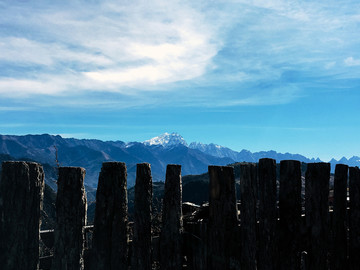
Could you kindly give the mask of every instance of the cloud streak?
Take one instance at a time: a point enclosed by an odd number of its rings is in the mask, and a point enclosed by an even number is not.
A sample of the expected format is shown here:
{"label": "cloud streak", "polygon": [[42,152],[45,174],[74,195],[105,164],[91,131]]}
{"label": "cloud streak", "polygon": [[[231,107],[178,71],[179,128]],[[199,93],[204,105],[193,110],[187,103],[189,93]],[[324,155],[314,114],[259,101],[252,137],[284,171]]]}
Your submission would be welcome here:
{"label": "cloud streak", "polygon": [[360,66],[360,59],[354,59],[353,57],[349,57],[345,59],[344,62],[346,66]]}
{"label": "cloud streak", "polygon": [[[51,5],[39,6],[32,6],[28,3],[8,7],[5,11],[17,17],[16,28],[20,29],[14,32],[6,31],[0,32],[0,63],[23,67],[28,67],[28,71],[17,74],[16,78],[4,76],[0,81],[0,93],[6,94],[6,89],[13,91],[17,88],[16,94],[57,94],[61,92],[90,90],[105,91],[121,91],[122,86],[135,86],[139,89],[145,88],[149,84],[160,84],[192,79],[204,74],[219,46],[216,41],[211,40],[212,34],[202,14],[191,7],[182,3],[168,4],[162,1],[156,1],[150,5],[143,1],[125,4],[105,1],[104,4],[95,4],[83,3],[82,9],[78,10],[63,6],[58,10]],[[13,17],[8,15],[1,20],[4,25],[13,25]],[[77,86],[68,82],[69,77],[74,81],[78,81]],[[34,70],[42,73],[34,77]],[[30,32],[26,35],[22,33],[25,29]],[[25,14],[30,17],[25,19]]]}
{"label": "cloud streak", "polygon": [[[347,6],[334,1],[325,4],[308,2],[275,0],[269,1],[222,1],[215,3],[205,1],[189,2],[155,0],[149,4],[145,1],[123,2],[108,1],[96,2],[52,2],[40,1],[36,3],[26,2],[1,3],[0,26],[0,66],[3,71],[0,75],[0,96],[10,99],[25,99],[32,96],[63,97],[81,96],[86,100],[88,94],[104,93],[103,97],[97,94],[100,103],[112,103],[118,99],[121,106],[152,104],[166,104],[170,101],[176,105],[196,104],[200,106],[212,106],[218,104],[229,106],[277,104],[289,103],[302,96],[304,86],[314,83],[326,84],[331,75],[334,80],[347,74],[350,78],[354,78],[360,67],[358,51],[359,41],[352,36],[358,31],[360,18],[355,11],[360,5],[349,0]],[[162,92],[169,93],[172,99],[160,100]],[[110,93],[119,95],[117,99],[108,100],[105,95]],[[213,97],[216,102],[205,99],[209,96]],[[262,84],[270,86],[259,90]],[[220,94],[224,90],[228,95]],[[313,74],[312,79],[306,74]]]}

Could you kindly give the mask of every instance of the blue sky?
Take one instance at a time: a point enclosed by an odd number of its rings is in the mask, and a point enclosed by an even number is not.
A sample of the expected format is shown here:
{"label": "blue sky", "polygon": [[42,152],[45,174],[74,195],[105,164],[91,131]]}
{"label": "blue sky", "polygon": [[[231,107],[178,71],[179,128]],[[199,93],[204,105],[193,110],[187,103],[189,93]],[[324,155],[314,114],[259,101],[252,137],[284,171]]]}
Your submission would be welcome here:
{"label": "blue sky", "polygon": [[247,149],[251,151],[272,150],[302,154],[308,157],[319,157],[324,160],[360,155],[360,91],[360,4],[356,1],[284,1],[280,0],[258,1],[22,1],[0,1],[0,134],[32,134],[47,133],[79,138],[94,138],[106,140],[142,141],[166,132],[178,132],[189,142],[216,143],[237,150]]}

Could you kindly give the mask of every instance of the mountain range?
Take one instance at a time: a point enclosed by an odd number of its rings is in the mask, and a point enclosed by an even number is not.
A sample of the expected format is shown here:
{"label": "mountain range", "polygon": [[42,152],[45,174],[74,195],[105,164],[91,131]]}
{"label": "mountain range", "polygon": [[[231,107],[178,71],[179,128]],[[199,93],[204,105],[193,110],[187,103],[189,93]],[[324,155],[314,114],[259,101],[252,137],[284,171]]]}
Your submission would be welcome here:
{"label": "mountain range", "polygon": [[[6,155],[10,158],[32,160],[45,164],[50,167],[56,167],[58,161],[61,166],[80,166],[86,169],[85,183],[89,186],[96,187],[100,170],[103,162],[110,161],[120,161],[126,163],[128,172],[128,186],[133,186],[135,182],[136,164],[146,162],[151,163],[153,181],[163,181],[167,164],[182,164],[182,175],[202,174],[207,171],[209,165],[225,165],[237,162],[255,162],[264,157],[276,159],[278,161],[289,159],[293,159],[308,163],[322,161],[318,159],[310,159],[299,154],[281,153],[274,151],[263,151],[253,153],[245,149],[239,152],[214,144],[205,144],[194,142],[188,144],[178,133],[165,133],[157,137],[141,142],[105,141],[90,139],[84,139],[64,138],[58,135],[51,135],[47,134],[18,136],[14,135],[0,135],[0,154]],[[355,156],[349,159],[343,158],[338,161],[333,159],[329,162],[333,165],[339,163],[347,164],[351,166],[360,166],[360,157]],[[48,177],[47,182],[55,180]]]}

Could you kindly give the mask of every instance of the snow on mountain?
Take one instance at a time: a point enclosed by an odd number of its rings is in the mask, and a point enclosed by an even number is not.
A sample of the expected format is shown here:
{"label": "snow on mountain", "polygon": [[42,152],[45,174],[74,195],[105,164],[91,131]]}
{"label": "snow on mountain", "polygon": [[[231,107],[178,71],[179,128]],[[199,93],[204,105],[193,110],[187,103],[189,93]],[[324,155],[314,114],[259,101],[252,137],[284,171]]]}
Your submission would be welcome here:
{"label": "snow on mountain", "polygon": [[194,149],[196,149],[204,153],[218,157],[222,157],[220,158],[226,157],[230,158],[236,161],[238,156],[238,152],[232,150],[226,147],[211,143],[209,144],[205,144],[197,142],[194,142],[190,143],[189,148]]}
{"label": "snow on mountain", "polygon": [[[320,159],[310,159],[299,154],[279,153],[272,151],[251,152],[247,150],[242,150],[238,152],[222,146],[214,144],[191,143],[189,146],[181,135],[174,133],[165,133],[144,142],[133,142],[127,143],[120,141],[107,141],[67,138],[45,134],[39,135],[27,135],[23,136],[7,135],[0,135],[0,154],[9,155],[16,159],[30,159],[51,166],[56,166],[55,145],[58,151],[58,156],[61,166],[78,166],[86,168],[86,184],[94,187],[97,185],[98,177],[103,162],[110,161],[119,161],[127,163],[128,173],[128,183],[130,186],[134,184],[136,171],[136,164],[146,162],[151,164],[153,180],[164,180],[165,173],[167,164],[178,164],[182,165],[182,175],[206,173],[208,165],[226,165],[237,162],[257,162],[261,158],[271,158],[275,159],[279,162],[285,159],[293,159],[305,162],[320,162]],[[334,159],[330,160],[331,166],[333,172],[337,163],[346,164],[350,166],[360,166],[360,156],[354,156],[348,159],[344,157],[338,161]]]}
{"label": "snow on mountain", "polygon": [[156,145],[160,145],[166,148],[174,146],[181,145],[188,146],[187,142],[186,142],[182,136],[176,133],[170,133],[172,134],[166,133],[165,133],[161,135],[150,139],[143,142],[145,144],[143,145],[151,146]]}
{"label": "snow on mountain", "polygon": [[[87,186],[96,187],[103,162],[114,161],[125,162],[127,167],[127,182],[129,186],[135,185],[136,173],[136,164],[146,162],[151,164],[151,171],[154,182],[159,181],[164,181],[167,164],[178,164],[182,166],[182,175],[195,174],[200,174],[206,172],[209,164],[220,165],[232,164],[233,160],[226,158],[220,158],[210,155],[205,154],[200,151],[188,148],[185,141],[180,135],[174,133],[172,134],[164,134],[156,139],[149,140],[148,145],[140,142],[125,143],[120,141],[107,141],[67,138],[45,134],[41,135],[27,135],[23,136],[9,135],[0,135],[0,156],[2,153],[4,158],[23,159],[30,159],[52,167],[56,167],[56,156],[54,144],[58,151],[58,158],[61,166],[71,166],[82,167],[86,169],[86,175],[85,182]],[[173,146],[171,147],[155,147],[160,144],[166,146]]]}
{"label": "snow on mountain", "polygon": [[224,158],[226,157],[231,159],[237,162],[243,162],[241,161],[250,162],[256,162],[262,158],[273,158],[279,162],[282,160],[289,160],[293,159],[308,163],[311,162],[321,162],[320,158],[314,159],[315,158],[310,159],[304,156],[297,154],[283,153],[279,153],[273,150],[256,152],[253,153],[247,150],[243,150],[239,152],[233,150],[222,146],[211,143],[209,144],[205,144],[193,142],[189,146],[189,148],[196,149],[204,153],[218,157]]}

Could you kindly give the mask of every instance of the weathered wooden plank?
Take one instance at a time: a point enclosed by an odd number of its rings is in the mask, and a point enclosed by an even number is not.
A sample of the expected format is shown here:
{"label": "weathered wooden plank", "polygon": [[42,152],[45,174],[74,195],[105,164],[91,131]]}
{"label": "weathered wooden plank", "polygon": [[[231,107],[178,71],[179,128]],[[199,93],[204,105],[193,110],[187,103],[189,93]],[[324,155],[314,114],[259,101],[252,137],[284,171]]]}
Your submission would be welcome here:
{"label": "weathered wooden plank", "polygon": [[39,269],[44,270],[46,270],[51,269],[52,259],[53,261],[53,256],[48,256],[44,257],[40,257],[39,260]]}
{"label": "weathered wooden plank", "polygon": [[329,228],[329,213],[328,202],[329,190],[330,168],[330,163],[309,163],[307,167],[305,187],[305,209],[306,225],[309,231],[309,242],[307,260],[309,269],[319,269],[317,270],[327,269],[328,238]]}
{"label": "weathered wooden plank", "polygon": [[279,226],[279,258],[278,263],[279,269],[284,270],[292,269],[296,270],[300,269],[301,264],[300,247],[301,206],[301,164],[299,161],[291,160],[285,160],[280,162],[280,178],[279,201],[279,213],[280,217]]}
{"label": "weathered wooden plank", "polygon": [[347,217],[346,213],[347,201],[347,188],[348,170],[348,166],[341,164],[337,164],[335,169],[334,184],[333,216],[332,219],[332,246],[330,260],[330,269],[336,270],[347,269],[347,227],[346,223]]}
{"label": "weathered wooden plank", "polygon": [[230,269],[230,260],[232,255],[231,253],[234,249],[234,240],[233,242],[234,230],[237,225],[237,210],[234,173],[232,167],[218,166],[209,166],[209,181],[210,179],[209,192],[209,206],[208,245],[208,269]]}
{"label": "weathered wooden plank", "polygon": [[349,269],[359,269],[360,263],[360,169],[357,167],[349,167],[349,193],[350,207],[349,230]]}
{"label": "weathered wooden plank", "polygon": [[169,269],[167,270],[175,269],[182,270],[182,234],[183,230],[182,209],[182,193],[181,170],[181,165],[168,165],[166,172],[165,187],[162,212],[162,226],[160,238],[160,266],[162,270]]}
{"label": "weathered wooden plank", "polygon": [[152,268],[151,253],[151,231],[152,209],[151,205],[152,203],[152,185],[151,166],[147,163],[143,163],[141,164],[137,164],[135,191],[134,212],[134,232],[133,237],[132,260],[132,269],[137,270],[149,270]]}
{"label": "weathered wooden plank", "polygon": [[257,265],[256,258],[257,254],[256,241],[256,227],[257,222],[256,217],[257,191],[257,168],[256,164],[250,163],[245,163],[240,165],[240,185],[241,193],[240,191],[241,201],[240,213],[241,227],[241,263],[242,269],[253,270],[257,269]]}
{"label": "weathered wooden plank", "polygon": [[42,208],[44,184],[44,174],[42,166],[36,163],[28,162],[11,162],[3,162],[2,167],[2,173],[0,185],[0,268],[5,270],[9,269],[22,269],[29,270],[38,269],[39,265],[39,245],[40,213]]}
{"label": "weathered wooden plank", "polygon": [[186,269],[193,270],[207,270],[207,240],[208,236],[207,229],[208,222],[201,219],[197,220],[199,221],[193,222],[189,222],[185,224],[186,228],[184,226],[183,241],[183,255],[186,256]]}
{"label": "weathered wooden plank", "polygon": [[92,244],[91,269],[98,270],[105,269],[103,270],[128,269],[128,213],[127,190],[127,172],[125,163],[117,162],[104,162],[100,173],[96,197],[96,203],[93,238]]}
{"label": "weathered wooden plank", "polygon": [[268,270],[276,269],[277,249],[277,238],[276,232],[277,214],[276,195],[277,191],[276,184],[276,162],[274,159],[264,158],[259,160],[258,169],[259,197],[259,238],[258,261],[257,266],[259,270],[267,269]]}
{"label": "weathered wooden plank", "polygon": [[84,260],[83,256],[84,252],[84,227],[86,224],[87,200],[84,185],[85,169],[78,167],[60,167],[59,170],[57,198],[56,199],[56,226],[54,232],[54,255],[52,265],[52,270],[61,270],[65,269],[70,270],[75,270],[84,269]]}

